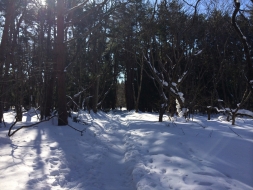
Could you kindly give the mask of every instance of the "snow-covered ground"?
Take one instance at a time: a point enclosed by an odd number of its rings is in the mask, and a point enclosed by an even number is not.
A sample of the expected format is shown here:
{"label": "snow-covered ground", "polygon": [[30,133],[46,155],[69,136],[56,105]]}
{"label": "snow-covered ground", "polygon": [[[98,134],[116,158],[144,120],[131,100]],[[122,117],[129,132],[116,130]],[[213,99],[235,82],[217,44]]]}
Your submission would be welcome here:
{"label": "snow-covered ground", "polygon": [[[228,189],[243,190],[253,190],[253,119],[238,118],[234,127],[230,123],[219,120],[217,114],[211,121],[207,121],[205,116],[196,116],[193,121],[183,122],[178,120],[173,122],[164,117],[165,122],[159,123],[157,114],[118,111],[107,113],[90,114],[83,112],[80,116],[82,121],[85,121],[88,125],[73,123],[70,119],[70,125],[81,130],[86,129],[83,135],[67,126],[60,127],[55,125],[55,121],[48,121],[34,127],[22,129],[10,138],[6,136],[10,125],[14,118],[14,112],[4,113],[4,118],[8,125],[7,127],[1,126],[0,131],[0,190],[49,190],[64,189],[87,190],[149,190],[153,189],[158,190],[178,189],[193,190],[224,190]],[[26,113],[23,118],[23,122],[16,126],[27,125],[38,120],[36,116]]]}

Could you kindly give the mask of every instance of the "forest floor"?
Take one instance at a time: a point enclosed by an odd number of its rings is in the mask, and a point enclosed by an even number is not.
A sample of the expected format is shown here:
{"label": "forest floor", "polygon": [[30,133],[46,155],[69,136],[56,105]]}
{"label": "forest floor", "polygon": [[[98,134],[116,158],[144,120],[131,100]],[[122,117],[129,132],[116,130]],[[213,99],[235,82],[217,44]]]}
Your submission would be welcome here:
{"label": "forest floor", "polygon": [[[152,113],[138,113],[117,110],[109,113],[99,112],[97,114],[79,113],[80,123],[73,123],[70,117],[69,123],[72,127],[86,131],[82,134],[68,126],[56,126],[56,118],[29,128],[22,129],[10,138],[6,136],[10,126],[14,119],[14,112],[8,112],[4,114],[4,119],[7,124],[6,128],[2,123],[0,130],[0,190],[55,190],[59,189],[88,190],[167,190],[171,189],[200,190],[205,190],[209,189],[216,190],[234,189],[239,190],[253,190],[253,120],[248,118],[237,118],[235,127],[229,122],[219,120],[217,115],[213,115],[211,120],[207,122],[207,116],[196,115],[193,119],[187,122],[178,118],[173,121],[169,121],[167,116],[164,116],[164,122],[158,122],[158,114]],[[14,130],[23,125],[28,125],[37,121],[37,116],[31,110],[23,115],[23,121],[17,124]]]}

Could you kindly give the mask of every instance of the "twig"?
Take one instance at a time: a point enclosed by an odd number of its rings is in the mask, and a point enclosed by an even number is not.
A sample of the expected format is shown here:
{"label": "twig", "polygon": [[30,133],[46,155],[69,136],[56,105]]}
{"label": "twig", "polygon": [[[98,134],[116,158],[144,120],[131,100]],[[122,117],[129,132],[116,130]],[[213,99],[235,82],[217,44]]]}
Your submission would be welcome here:
{"label": "twig", "polygon": [[238,136],[242,138],[239,134],[234,131],[231,127],[229,127],[232,132],[234,133]]}
{"label": "twig", "polygon": [[63,122],[65,123],[65,125],[66,125],[75,130],[81,133],[81,136],[83,136],[83,132],[86,132],[86,128],[85,128],[82,130],[76,129],[76,128],[72,126],[67,123],[64,122],[62,119],[58,118],[59,119]]}
{"label": "twig", "polygon": [[[33,108],[33,111],[36,115],[38,120],[40,120],[39,114],[38,114],[36,110],[38,110],[40,107],[36,108],[37,109]],[[32,117],[32,115],[28,112],[30,111],[26,111],[28,115]]]}
{"label": "twig", "polygon": [[35,109],[34,107],[34,112],[36,113],[38,121],[39,120],[43,118],[40,118],[38,113],[37,112],[37,111],[40,107],[39,107]]}
{"label": "twig", "polygon": [[191,121],[195,123],[196,123],[201,126],[201,127],[205,129],[206,127],[195,121]]}
{"label": "twig", "polygon": [[177,128],[177,124],[173,121],[172,122]]}
{"label": "twig", "polygon": [[181,129],[184,135],[185,135],[185,133],[183,129],[182,130],[182,126],[180,129]]}
{"label": "twig", "polygon": [[5,121],[3,116],[3,119],[4,127],[6,127]]}

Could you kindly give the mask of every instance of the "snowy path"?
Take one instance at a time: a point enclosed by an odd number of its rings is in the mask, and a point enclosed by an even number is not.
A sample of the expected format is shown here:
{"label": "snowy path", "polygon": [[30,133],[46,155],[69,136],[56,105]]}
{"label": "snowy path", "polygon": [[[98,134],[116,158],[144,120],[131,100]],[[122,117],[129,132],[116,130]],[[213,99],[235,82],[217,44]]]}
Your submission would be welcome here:
{"label": "snowy path", "polygon": [[101,113],[97,114],[102,116],[100,118],[107,118],[106,122],[100,124],[100,128],[104,128],[106,133],[97,136],[107,147],[107,153],[105,154],[103,166],[101,168],[102,173],[99,180],[104,182],[103,189],[110,190],[120,189],[121,190],[131,190],[135,189],[133,185],[131,177],[131,173],[127,172],[128,170],[128,166],[124,158],[126,150],[126,146],[125,144],[124,137],[126,133],[128,128],[124,125],[124,121],[122,122],[119,115],[111,116]]}
{"label": "snowy path", "polygon": [[[121,122],[119,116],[114,116],[110,117],[102,113],[98,113],[92,121],[92,126],[86,126],[70,122],[70,124],[76,127],[87,128],[86,132],[83,137],[75,131],[67,127],[52,126],[51,122],[47,122],[44,126],[40,128],[36,127],[28,129],[21,130],[18,135],[13,136],[11,141],[6,139],[6,144],[11,142],[11,146],[5,145],[5,152],[11,152],[11,155],[6,156],[1,156],[0,160],[3,161],[0,165],[0,170],[5,169],[1,172],[0,177],[4,178],[4,172],[12,176],[14,171],[24,176],[13,183],[7,180],[0,184],[0,190],[32,189],[39,190],[43,189],[47,190],[52,189],[69,189],[108,190],[124,189],[129,190],[135,189],[132,182],[131,174],[125,161],[125,155],[126,147],[123,139],[127,129]],[[7,169],[3,168],[8,164]],[[28,120],[25,116],[24,120]]]}

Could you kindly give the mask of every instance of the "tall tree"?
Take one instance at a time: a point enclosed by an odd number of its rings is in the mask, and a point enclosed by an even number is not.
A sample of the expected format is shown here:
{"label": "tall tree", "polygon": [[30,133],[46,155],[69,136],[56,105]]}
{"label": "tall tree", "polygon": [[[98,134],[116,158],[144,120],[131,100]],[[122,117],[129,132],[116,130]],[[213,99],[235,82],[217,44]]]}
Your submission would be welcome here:
{"label": "tall tree", "polygon": [[64,13],[65,1],[61,0],[57,0],[57,8],[56,6],[57,14],[57,36],[56,43],[57,43],[56,47],[57,55],[56,54],[57,59],[56,62],[57,66],[56,70],[57,76],[57,108],[59,116],[58,117],[58,124],[59,126],[68,124],[68,118],[66,100],[66,96],[65,77],[66,73],[65,72],[65,54],[64,33],[64,28],[65,30],[64,23]]}
{"label": "tall tree", "polygon": [[3,114],[4,102],[3,95],[5,92],[5,83],[4,76],[7,73],[3,73],[4,66],[7,67],[8,67],[6,62],[6,58],[10,47],[9,46],[8,40],[9,38],[9,32],[10,28],[13,18],[13,16],[15,12],[15,1],[8,0],[7,5],[4,28],[2,34],[2,36],[0,46],[0,79],[2,83],[0,85],[0,123],[1,123],[3,118]]}

